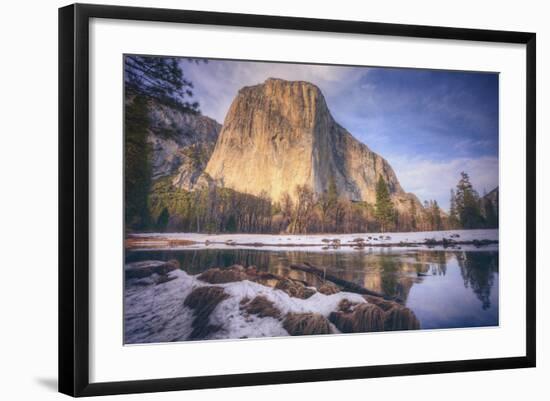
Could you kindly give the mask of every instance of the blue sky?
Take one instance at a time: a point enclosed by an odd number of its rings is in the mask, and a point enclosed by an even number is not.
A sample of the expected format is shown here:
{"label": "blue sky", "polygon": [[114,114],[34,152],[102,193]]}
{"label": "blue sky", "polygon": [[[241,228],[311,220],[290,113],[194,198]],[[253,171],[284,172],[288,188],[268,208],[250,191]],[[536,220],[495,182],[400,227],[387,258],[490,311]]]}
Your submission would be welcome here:
{"label": "blue sky", "polygon": [[241,87],[260,83],[271,77],[312,82],[320,88],[335,119],[358,139],[389,161],[406,191],[415,193],[422,200],[435,199],[445,209],[449,208],[449,190],[456,185],[461,171],[469,172],[474,187],[482,194],[498,186],[498,74],[410,69],[335,66],[217,60],[194,64],[182,59],[181,64],[184,74],[195,86],[195,99],[199,102],[202,113],[222,123],[231,102]]}

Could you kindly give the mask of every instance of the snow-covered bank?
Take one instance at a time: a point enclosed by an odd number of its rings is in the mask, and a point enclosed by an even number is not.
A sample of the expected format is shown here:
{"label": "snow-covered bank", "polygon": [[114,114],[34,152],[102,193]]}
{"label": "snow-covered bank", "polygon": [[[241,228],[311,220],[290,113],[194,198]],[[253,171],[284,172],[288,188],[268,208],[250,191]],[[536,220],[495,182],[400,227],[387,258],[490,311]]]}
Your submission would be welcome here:
{"label": "snow-covered bank", "polygon": [[[155,276],[145,280],[128,280],[125,296],[125,323],[126,343],[133,344],[137,343],[186,341],[192,332],[193,311],[184,305],[184,301],[195,288],[209,285],[181,270],[175,270],[169,274],[176,279],[155,286]],[[282,314],[314,312],[327,317],[333,311],[337,310],[341,300],[346,299],[358,303],[366,303],[365,299],[357,294],[342,292],[331,295],[316,293],[308,299],[295,298],[280,290],[246,280],[237,282],[215,285],[223,288],[229,297],[218,305],[210,316],[210,324],[222,327],[206,339],[236,339],[249,337],[288,336],[288,332],[284,329],[281,321],[272,317],[260,317],[244,313],[240,308],[241,301],[246,298],[252,299],[258,296],[264,296],[278,308]],[[340,332],[334,327],[334,333]]]}
{"label": "snow-covered bank", "polygon": [[[199,249],[206,247],[217,249],[232,248],[248,249],[261,247],[266,250],[280,250],[286,247],[296,251],[319,251],[323,250],[340,251],[354,251],[366,248],[393,247],[408,248],[422,247],[428,249],[442,249],[454,243],[460,246],[464,250],[477,249],[481,243],[485,249],[498,250],[498,229],[482,229],[478,230],[456,230],[421,232],[387,233],[322,234],[301,235],[249,234],[213,234],[191,233],[154,233],[132,234],[133,249],[145,250],[154,249],[184,249],[188,248]],[[445,245],[441,243],[445,241],[449,242]]]}
{"label": "snow-covered bank", "polygon": [[[418,328],[417,320],[410,310],[394,302],[381,299],[376,300],[354,293],[340,291],[335,287],[325,294],[322,288],[308,287],[311,291],[308,295],[297,294],[292,286],[303,283],[288,283],[289,279],[275,277],[268,280],[253,267],[234,266],[223,270],[223,276],[190,275],[179,269],[152,274],[146,277],[127,276],[125,287],[125,344],[183,341],[193,339],[233,339],[255,337],[299,335],[373,331]],[[326,329],[322,332],[308,332],[311,328],[303,327],[313,322],[311,318],[321,321]],[[126,272],[136,272],[134,266],[127,266]],[[140,262],[139,271],[148,263]],[[208,294],[209,289],[215,289],[212,296]],[[266,312],[266,304],[274,312]],[[213,269],[215,273],[220,274],[220,269]],[[214,276],[220,281],[211,281]]]}

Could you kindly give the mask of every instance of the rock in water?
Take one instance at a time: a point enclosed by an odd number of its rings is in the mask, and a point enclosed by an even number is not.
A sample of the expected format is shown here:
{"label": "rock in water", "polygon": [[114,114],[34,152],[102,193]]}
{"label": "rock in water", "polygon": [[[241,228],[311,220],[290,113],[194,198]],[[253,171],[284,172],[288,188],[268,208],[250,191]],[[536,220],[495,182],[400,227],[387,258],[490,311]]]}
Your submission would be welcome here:
{"label": "rock in water", "polygon": [[354,137],[334,120],[319,88],[311,83],[300,81],[288,81],[270,78],[262,84],[242,88],[230,106],[214,150],[205,170],[205,176],[218,184],[242,192],[257,195],[267,195],[276,202],[286,193],[295,198],[294,191],[297,185],[307,185],[318,193],[328,190],[331,180],[335,184],[338,194],[354,201],[365,201],[374,204],[376,197],[376,183],[380,174],[384,178],[397,208],[406,211],[410,206],[410,199],[416,202],[419,210],[423,207],[415,196],[404,192],[392,168],[388,162]]}
{"label": "rock in water", "polygon": [[166,262],[164,261],[148,260],[144,261],[129,263],[124,266],[125,276],[128,279],[138,279],[150,276],[154,274],[162,275],[166,275],[171,271],[180,268],[178,260],[170,260]]}

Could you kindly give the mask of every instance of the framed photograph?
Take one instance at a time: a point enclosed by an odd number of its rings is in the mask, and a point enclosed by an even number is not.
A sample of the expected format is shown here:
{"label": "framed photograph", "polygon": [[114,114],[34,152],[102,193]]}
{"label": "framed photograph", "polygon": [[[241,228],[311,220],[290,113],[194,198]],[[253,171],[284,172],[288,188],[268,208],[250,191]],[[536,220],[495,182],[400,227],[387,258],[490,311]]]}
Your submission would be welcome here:
{"label": "framed photograph", "polygon": [[531,367],[535,366],[535,33],[206,12],[76,4],[59,9],[59,391],[74,396],[84,396]]}

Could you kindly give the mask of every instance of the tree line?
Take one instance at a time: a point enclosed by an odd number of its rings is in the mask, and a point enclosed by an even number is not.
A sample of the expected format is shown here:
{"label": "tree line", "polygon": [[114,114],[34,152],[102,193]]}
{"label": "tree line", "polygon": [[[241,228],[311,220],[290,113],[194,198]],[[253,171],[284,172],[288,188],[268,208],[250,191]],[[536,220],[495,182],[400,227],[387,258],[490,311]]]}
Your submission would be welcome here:
{"label": "tree line", "polygon": [[154,183],[148,198],[148,224],[145,229],[155,231],[176,231],[222,233],[286,233],[291,234],[328,233],[433,231],[451,229],[498,228],[498,217],[495,204],[479,196],[472,186],[467,173],[462,173],[459,183],[452,192],[450,214],[443,213],[436,200],[425,201],[423,205],[418,205],[413,199],[409,199],[409,207],[399,212],[395,206],[383,177],[379,177],[376,187],[376,201],[373,205],[363,201],[355,202],[339,196],[333,178],[329,182],[328,189],[320,194],[315,193],[308,185],[297,185],[293,194],[285,193],[279,201],[274,201],[265,193],[258,196],[238,192],[228,188],[206,185],[191,192],[175,188],[167,177]]}
{"label": "tree line", "polygon": [[436,201],[427,202],[426,207],[418,208],[412,199],[410,210],[400,213],[395,208],[384,179],[380,176],[376,190],[376,202],[372,204],[363,201],[355,202],[339,196],[333,178],[329,182],[328,189],[320,194],[315,193],[308,185],[297,185],[293,194],[285,193],[279,201],[274,201],[265,193],[258,196],[241,193],[228,188],[205,185],[192,191],[175,188],[168,177],[154,183],[148,200],[149,210],[149,224],[146,229],[156,231],[177,231],[223,233],[281,233],[296,234],[329,232],[334,233],[407,231],[426,231],[443,229],[445,224]]}
{"label": "tree line", "polygon": [[486,196],[480,197],[477,191],[473,188],[468,174],[462,171],[461,177],[455,189],[451,189],[449,217],[448,219],[450,228],[476,229],[479,228],[498,228],[498,198],[495,203]]}

